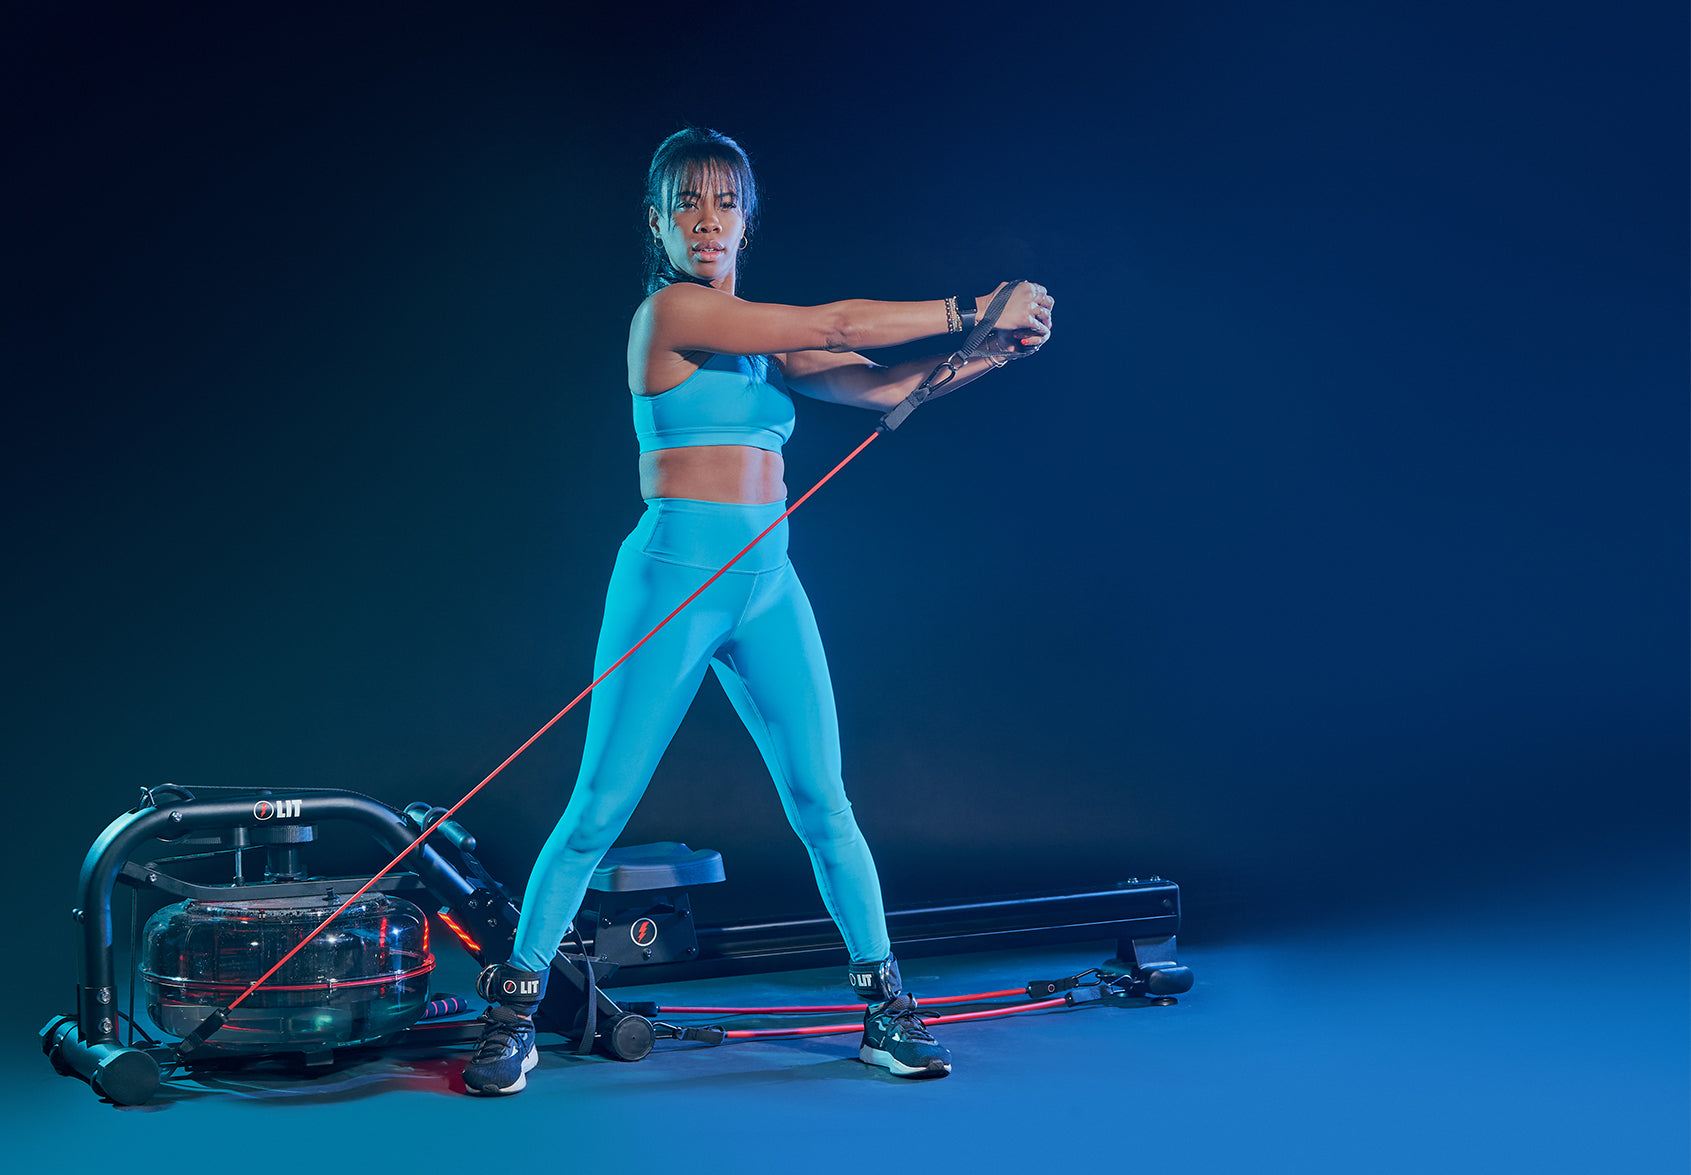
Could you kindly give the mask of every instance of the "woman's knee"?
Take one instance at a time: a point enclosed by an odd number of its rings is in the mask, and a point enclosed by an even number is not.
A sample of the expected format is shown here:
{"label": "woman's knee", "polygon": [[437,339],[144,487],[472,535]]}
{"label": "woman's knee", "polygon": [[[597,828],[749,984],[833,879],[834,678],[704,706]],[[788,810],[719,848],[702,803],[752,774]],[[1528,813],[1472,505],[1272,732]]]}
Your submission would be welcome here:
{"label": "woman's knee", "polygon": [[849,801],[840,806],[831,808],[816,804],[808,805],[795,803],[789,814],[793,828],[808,848],[828,856],[836,856],[855,849],[862,844],[862,837]]}
{"label": "woman's knee", "polygon": [[546,851],[555,854],[566,854],[577,857],[600,857],[613,845],[626,823],[629,814],[619,811],[605,811],[590,808],[582,811],[566,811],[547,842]]}

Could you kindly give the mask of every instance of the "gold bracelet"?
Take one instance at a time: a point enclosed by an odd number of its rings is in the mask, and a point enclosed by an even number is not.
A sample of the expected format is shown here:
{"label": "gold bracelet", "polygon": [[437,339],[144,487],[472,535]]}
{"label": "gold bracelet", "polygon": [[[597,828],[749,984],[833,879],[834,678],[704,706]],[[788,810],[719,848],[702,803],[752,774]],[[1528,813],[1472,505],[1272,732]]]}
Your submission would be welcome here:
{"label": "gold bracelet", "polygon": [[945,298],[945,306],[947,318],[947,333],[961,333],[963,329],[962,319],[957,304],[957,299],[953,296]]}

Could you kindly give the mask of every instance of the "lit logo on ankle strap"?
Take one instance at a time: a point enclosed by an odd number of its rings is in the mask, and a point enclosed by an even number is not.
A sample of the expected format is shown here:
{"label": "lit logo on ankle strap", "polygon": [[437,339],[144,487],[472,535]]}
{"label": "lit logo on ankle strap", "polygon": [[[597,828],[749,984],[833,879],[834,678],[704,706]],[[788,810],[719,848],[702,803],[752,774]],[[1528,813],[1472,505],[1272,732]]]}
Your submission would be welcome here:
{"label": "lit logo on ankle strap", "polygon": [[538,980],[526,980],[520,981],[512,979],[506,979],[501,987],[505,995],[533,995],[537,993],[539,985]]}

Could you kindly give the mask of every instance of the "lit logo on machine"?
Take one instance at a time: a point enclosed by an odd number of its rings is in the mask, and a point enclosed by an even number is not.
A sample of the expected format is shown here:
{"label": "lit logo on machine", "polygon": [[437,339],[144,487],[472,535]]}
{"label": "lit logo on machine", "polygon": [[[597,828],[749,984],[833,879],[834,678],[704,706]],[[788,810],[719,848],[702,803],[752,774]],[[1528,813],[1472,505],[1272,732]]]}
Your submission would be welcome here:
{"label": "lit logo on machine", "polygon": [[655,922],[650,918],[642,917],[631,924],[630,929],[631,938],[636,945],[644,947],[651,946],[656,940],[658,936],[658,928]]}
{"label": "lit logo on machine", "polygon": [[273,819],[287,819],[301,817],[302,801],[296,798],[280,800],[273,803],[267,800],[260,800],[253,806],[253,814],[256,819],[262,821]]}

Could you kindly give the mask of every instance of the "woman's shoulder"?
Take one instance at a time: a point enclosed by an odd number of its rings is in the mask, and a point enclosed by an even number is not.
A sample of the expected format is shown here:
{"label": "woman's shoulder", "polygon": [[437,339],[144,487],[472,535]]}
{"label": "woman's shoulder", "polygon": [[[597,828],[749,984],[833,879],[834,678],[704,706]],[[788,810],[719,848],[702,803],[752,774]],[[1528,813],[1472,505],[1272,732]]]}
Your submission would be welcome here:
{"label": "woman's shoulder", "polygon": [[684,306],[697,306],[707,304],[712,300],[733,300],[733,296],[708,286],[688,281],[677,281],[664,286],[649,294],[640,305],[637,313],[657,313]]}
{"label": "woman's shoulder", "polygon": [[649,294],[635,313],[631,325],[631,346],[638,346],[648,353],[701,351],[744,356],[824,347],[828,340],[827,317],[816,310],[771,303],[748,302],[728,292],[690,283],[677,283]]}
{"label": "woman's shoulder", "polygon": [[702,315],[709,316],[716,301],[733,297],[714,289],[689,282],[676,282],[662,287],[646,296],[633,313],[630,325],[631,338],[654,340],[663,337],[665,325],[673,326],[694,321]]}

